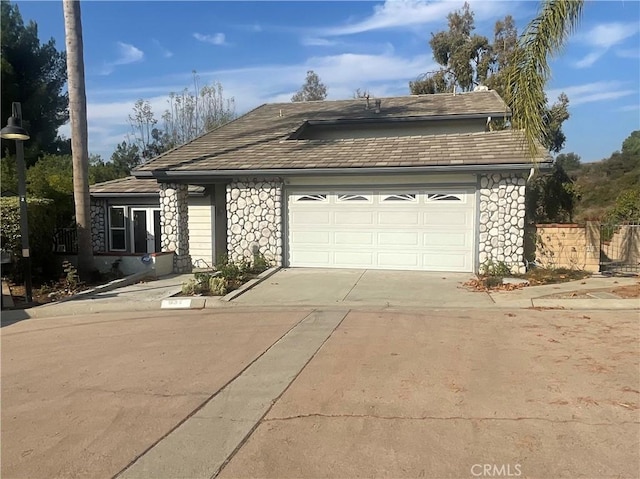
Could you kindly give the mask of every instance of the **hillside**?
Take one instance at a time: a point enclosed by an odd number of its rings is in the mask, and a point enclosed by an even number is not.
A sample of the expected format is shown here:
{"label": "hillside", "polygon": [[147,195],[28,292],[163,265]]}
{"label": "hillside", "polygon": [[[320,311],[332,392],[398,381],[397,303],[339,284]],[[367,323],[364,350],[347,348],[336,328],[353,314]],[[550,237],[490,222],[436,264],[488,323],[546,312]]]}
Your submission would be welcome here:
{"label": "hillside", "polygon": [[589,219],[602,219],[608,211],[612,210],[619,195],[626,191],[635,191],[640,198],[640,131],[634,131],[623,143],[621,150],[613,153],[610,157],[597,162],[581,164],[575,169],[568,171],[578,189],[580,196],[574,211],[574,219],[579,222]]}

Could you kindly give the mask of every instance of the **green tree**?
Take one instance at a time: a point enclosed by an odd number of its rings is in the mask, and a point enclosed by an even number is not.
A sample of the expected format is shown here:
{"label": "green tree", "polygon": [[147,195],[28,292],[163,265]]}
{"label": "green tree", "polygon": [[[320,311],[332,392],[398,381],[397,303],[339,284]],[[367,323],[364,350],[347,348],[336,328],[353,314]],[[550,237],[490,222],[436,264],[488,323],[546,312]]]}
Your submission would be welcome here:
{"label": "green tree", "polygon": [[631,133],[630,136],[625,139],[622,145],[622,153],[629,155],[636,158],[640,157],[640,130],[636,130]]}
{"label": "green tree", "polygon": [[[34,164],[41,153],[70,152],[68,142],[60,138],[57,132],[59,127],[68,121],[68,98],[64,88],[67,78],[65,66],[65,53],[57,50],[53,38],[46,43],[40,44],[37,24],[32,21],[25,25],[17,5],[3,0],[0,4],[1,17],[0,54],[1,123],[5,126],[11,111],[13,101],[21,102],[23,118],[23,126],[29,131],[31,138],[25,145],[25,159],[27,166]],[[3,141],[3,150],[7,147],[12,154],[15,150],[14,141]]]}
{"label": "green tree", "polygon": [[580,169],[581,165],[581,160],[580,156],[572,152],[571,153],[561,154],[558,155],[555,160],[555,163],[561,167],[568,173],[575,171]]}
{"label": "green tree", "polygon": [[550,172],[539,176],[527,186],[526,209],[528,220],[537,223],[556,223],[571,222],[576,204],[579,198],[578,190],[573,181],[560,164],[556,160]]}
{"label": "green tree", "polygon": [[[411,94],[426,94],[452,92],[454,88],[469,92],[478,85],[484,85],[498,92],[514,111],[514,105],[508,101],[507,95],[510,72],[516,62],[516,52],[519,47],[517,29],[513,18],[510,14],[495,23],[492,43],[485,37],[473,33],[475,27],[474,14],[466,2],[461,10],[452,12],[448,16],[448,30],[433,34],[430,43],[434,58],[441,66],[440,70],[428,73],[409,83]],[[569,117],[568,107],[569,99],[563,92],[552,106],[548,106],[545,95],[545,105],[541,113],[541,121],[545,129],[539,141],[550,151],[558,153],[563,147],[566,139],[561,126]],[[495,129],[503,129],[511,125],[501,119],[493,119],[490,128]]]}
{"label": "green tree", "polygon": [[77,227],[78,255],[78,272],[81,279],[86,280],[96,269],[93,260],[93,250],[91,232],[89,177],[88,133],[84,68],[82,27],[80,3],[78,0],[63,0],[63,6],[67,60],[68,85],[70,110],[73,169],[73,185],[75,208],[75,219]]}
{"label": "green tree", "polygon": [[131,170],[142,163],[142,159],[140,155],[140,151],[137,145],[124,141],[117,145],[115,150],[111,157],[111,163],[113,164],[116,171],[123,176],[126,176],[130,174]]}
{"label": "green tree", "polygon": [[130,172],[130,169],[118,164],[113,161],[105,161],[98,155],[90,155],[89,176],[89,180],[90,184],[103,183],[101,182],[109,181],[129,176]]}
{"label": "green tree", "polygon": [[524,130],[528,149],[531,158],[535,158],[537,153],[537,142],[544,142],[546,128],[545,117],[547,102],[545,87],[551,74],[549,59],[560,52],[570,34],[580,21],[584,0],[544,0],[537,16],[529,23],[520,37],[514,55],[508,77],[507,88],[504,98],[511,107],[513,112],[512,124],[517,128]]}
{"label": "green tree", "polygon": [[44,155],[38,162],[27,170],[27,190],[30,197],[54,200],[51,206],[52,213],[58,226],[67,226],[71,224],[74,212],[73,193],[73,163],[71,155]]}
{"label": "green tree", "polygon": [[312,70],[308,70],[305,81],[300,90],[293,95],[291,100],[292,102],[313,101],[325,100],[327,96],[327,87],[321,82],[319,76]]}

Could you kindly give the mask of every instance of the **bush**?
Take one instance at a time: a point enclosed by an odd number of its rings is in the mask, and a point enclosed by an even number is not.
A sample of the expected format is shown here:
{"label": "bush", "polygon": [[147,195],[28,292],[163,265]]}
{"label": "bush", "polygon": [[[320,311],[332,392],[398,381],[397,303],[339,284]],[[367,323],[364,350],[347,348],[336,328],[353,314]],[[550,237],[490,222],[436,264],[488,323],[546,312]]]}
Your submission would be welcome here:
{"label": "bush", "polygon": [[480,271],[482,276],[486,276],[502,278],[502,277],[511,275],[511,269],[504,261],[498,261],[488,260],[481,266]]}
{"label": "bush", "polygon": [[[29,240],[33,274],[37,276],[49,279],[55,277],[59,271],[52,250],[52,238],[55,228],[55,207],[52,200],[36,198],[27,198],[27,205],[29,232]],[[13,281],[22,281],[23,262],[22,255],[22,240],[20,230],[20,210],[18,197],[1,197],[0,202],[0,246],[3,250],[10,251],[13,256],[11,274]]]}

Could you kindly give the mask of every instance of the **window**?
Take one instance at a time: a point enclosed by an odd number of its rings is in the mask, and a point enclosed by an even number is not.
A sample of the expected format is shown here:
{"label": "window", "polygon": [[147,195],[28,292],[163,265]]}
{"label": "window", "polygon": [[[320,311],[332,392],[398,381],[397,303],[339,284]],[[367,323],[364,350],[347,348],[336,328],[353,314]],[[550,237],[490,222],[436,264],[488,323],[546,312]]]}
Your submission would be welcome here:
{"label": "window", "polygon": [[417,197],[416,193],[410,193],[404,194],[398,193],[400,194],[391,194],[382,196],[382,202],[415,202]]}
{"label": "window", "polygon": [[461,195],[453,194],[428,193],[430,194],[427,194],[427,200],[428,202],[435,201],[462,201],[462,199]]}
{"label": "window", "polygon": [[117,251],[126,251],[126,226],[125,207],[110,207],[109,212],[109,238],[110,250]]}
{"label": "window", "polygon": [[340,194],[337,198],[338,203],[339,202],[369,202],[371,201],[370,197],[364,195],[358,194]]}
{"label": "window", "polygon": [[322,202],[327,201],[327,194],[309,194],[305,195],[301,195],[299,196],[294,200],[297,202]]}

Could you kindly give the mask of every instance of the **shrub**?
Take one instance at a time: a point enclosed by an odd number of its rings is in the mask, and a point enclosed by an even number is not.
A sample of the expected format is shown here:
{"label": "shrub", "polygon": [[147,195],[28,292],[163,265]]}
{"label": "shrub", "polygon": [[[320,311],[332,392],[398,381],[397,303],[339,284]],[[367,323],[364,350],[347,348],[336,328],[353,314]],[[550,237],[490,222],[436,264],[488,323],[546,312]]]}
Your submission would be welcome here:
{"label": "shrub", "polygon": [[212,277],[209,281],[209,289],[212,294],[221,296],[225,295],[228,291],[228,284],[227,280],[223,277]]}
{"label": "shrub", "polygon": [[511,268],[504,261],[498,261],[488,260],[481,266],[480,271],[482,276],[488,276],[501,278],[507,276],[511,274]]}
{"label": "shrub", "polygon": [[[52,200],[37,198],[27,198],[27,205],[29,232],[29,238],[32,267],[34,275],[49,278],[55,277],[59,271],[52,250],[52,238],[55,227],[55,207]],[[0,246],[3,250],[10,251],[13,255],[12,269],[11,273],[13,281],[21,281],[23,269],[22,248],[20,228],[20,210],[18,197],[1,197],[0,202],[0,223],[1,227],[0,240]]]}

